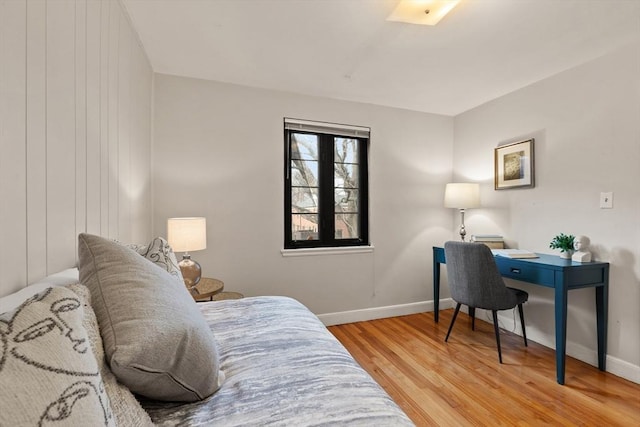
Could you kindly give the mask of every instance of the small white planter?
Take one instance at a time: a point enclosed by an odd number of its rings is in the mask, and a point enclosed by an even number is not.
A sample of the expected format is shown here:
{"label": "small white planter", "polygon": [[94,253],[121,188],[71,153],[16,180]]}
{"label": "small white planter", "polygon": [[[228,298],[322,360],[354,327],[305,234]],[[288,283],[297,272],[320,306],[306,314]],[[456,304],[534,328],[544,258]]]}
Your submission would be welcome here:
{"label": "small white planter", "polygon": [[572,256],[574,251],[572,250],[567,250],[569,251],[564,251],[559,254],[560,258],[567,259],[571,259]]}

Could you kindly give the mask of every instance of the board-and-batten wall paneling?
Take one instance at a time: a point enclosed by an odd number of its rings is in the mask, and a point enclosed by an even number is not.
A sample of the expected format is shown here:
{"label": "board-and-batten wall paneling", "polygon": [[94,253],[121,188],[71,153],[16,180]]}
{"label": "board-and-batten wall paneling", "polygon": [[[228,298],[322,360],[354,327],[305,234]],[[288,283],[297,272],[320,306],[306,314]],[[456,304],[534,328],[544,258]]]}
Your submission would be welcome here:
{"label": "board-and-batten wall paneling", "polygon": [[137,37],[117,0],[0,0],[0,237],[0,296],[10,293],[45,276],[75,265],[77,256],[77,234],[84,231],[128,242],[143,242],[151,237],[151,192],[150,188],[152,71]]}

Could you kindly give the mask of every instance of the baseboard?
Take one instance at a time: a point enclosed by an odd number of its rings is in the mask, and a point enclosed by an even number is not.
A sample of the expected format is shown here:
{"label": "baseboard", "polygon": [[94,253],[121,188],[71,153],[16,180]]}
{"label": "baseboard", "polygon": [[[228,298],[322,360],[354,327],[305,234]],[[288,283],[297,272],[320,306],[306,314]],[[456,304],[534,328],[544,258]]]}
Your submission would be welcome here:
{"label": "baseboard", "polygon": [[[384,318],[400,316],[434,311],[434,306],[433,301],[423,301],[414,303],[395,305],[340,312],[321,314],[317,317],[327,326],[366,321]],[[452,308],[453,301],[449,298],[440,301],[440,309]]]}
{"label": "baseboard", "polygon": [[[396,305],[322,314],[318,315],[319,319],[327,326],[386,318],[434,311],[433,300],[413,303]],[[640,367],[612,356],[607,355],[607,372],[635,383],[640,384]],[[580,360],[593,366],[597,366],[597,351],[567,341],[567,355],[576,359]],[[555,348],[555,338],[532,331],[527,334],[530,340],[550,348]],[[454,307],[453,299],[448,298],[440,301],[440,309],[446,309]],[[513,320],[499,315],[499,321],[502,320],[501,325],[513,322]],[[521,335],[519,322],[516,322],[514,333]],[[477,310],[476,318],[483,319],[482,314],[483,310]]]}
{"label": "baseboard", "polygon": [[637,366],[630,363],[617,358],[611,356],[607,356],[607,367],[606,371],[635,383],[640,384],[640,366]]}
{"label": "baseboard", "polygon": [[[606,372],[610,373],[635,383],[640,384],[640,367],[607,354],[606,361]],[[579,344],[567,341],[566,350],[566,355],[584,362],[597,368],[598,364],[597,350],[585,347]],[[555,350],[555,337],[541,334],[530,334],[534,336],[530,336],[528,332],[528,338],[537,343]],[[515,333],[521,335],[520,330]]]}
{"label": "baseboard", "polygon": [[[610,373],[635,383],[640,384],[640,367],[607,354],[606,363],[606,371]],[[567,340],[566,347],[566,355],[596,367],[598,366],[597,350],[585,347],[579,344]],[[538,331],[527,329],[527,338],[532,341],[544,346],[555,350],[555,336],[543,334]],[[511,327],[504,328],[518,335],[522,336],[522,334],[519,322],[514,322],[513,318],[498,315],[500,326],[503,327],[506,325],[515,326],[515,330],[511,331]],[[476,313],[477,318],[491,323],[490,312],[479,309]]]}

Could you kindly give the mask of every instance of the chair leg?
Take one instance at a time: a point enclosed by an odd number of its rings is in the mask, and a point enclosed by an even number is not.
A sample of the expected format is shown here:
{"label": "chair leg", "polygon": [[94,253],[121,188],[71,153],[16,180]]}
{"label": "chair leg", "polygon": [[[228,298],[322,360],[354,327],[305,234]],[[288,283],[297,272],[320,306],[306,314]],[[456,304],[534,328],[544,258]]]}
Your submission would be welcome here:
{"label": "chair leg", "polygon": [[528,346],[526,334],[525,323],[523,311],[523,305],[521,304],[518,305],[519,314],[521,322],[521,326],[523,335],[524,341],[525,346]]}
{"label": "chair leg", "polygon": [[469,314],[471,318],[471,327],[472,331],[475,331],[475,307],[469,307]]}
{"label": "chair leg", "polygon": [[496,339],[499,358],[499,361],[502,365],[501,347],[500,343],[499,328],[498,323],[497,312],[496,310],[492,310],[493,320]]}
{"label": "chair leg", "polygon": [[452,320],[449,327],[445,340],[445,342],[447,342],[458,314],[461,306],[461,303],[457,303]]}

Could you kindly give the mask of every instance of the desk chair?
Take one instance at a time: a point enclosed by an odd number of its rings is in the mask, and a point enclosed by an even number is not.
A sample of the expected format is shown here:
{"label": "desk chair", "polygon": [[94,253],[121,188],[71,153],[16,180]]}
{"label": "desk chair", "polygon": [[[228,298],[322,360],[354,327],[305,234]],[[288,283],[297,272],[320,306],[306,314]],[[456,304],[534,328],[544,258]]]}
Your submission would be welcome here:
{"label": "desk chair", "polygon": [[525,347],[527,343],[523,310],[523,303],[528,300],[528,293],[524,291],[507,287],[498,271],[492,252],[486,245],[479,243],[469,243],[453,241],[444,243],[448,280],[452,299],[457,303],[454,314],[445,339],[447,342],[462,304],[467,305],[472,319],[472,330],[475,323],[475,309],[479,308],[492,311],[494,327],[500,364],[502,361],[497,311],[511,309],[518,305]]}

